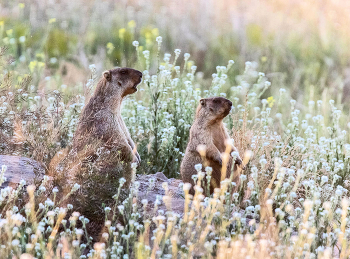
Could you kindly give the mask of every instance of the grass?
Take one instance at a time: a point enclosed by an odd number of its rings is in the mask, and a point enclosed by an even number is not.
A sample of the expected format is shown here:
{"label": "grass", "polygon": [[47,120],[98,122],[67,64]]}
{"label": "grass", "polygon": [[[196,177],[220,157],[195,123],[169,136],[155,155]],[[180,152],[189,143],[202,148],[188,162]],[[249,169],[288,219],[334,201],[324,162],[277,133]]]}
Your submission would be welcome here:
{"label": "grass", "polygon": [[[349,256],[349,162],[350,154],[347,94],[346,63],[349,54],[346,47],[349,37],[342,26],[347,16],[339,20],[339,25],[333,24],[331,11],[319,15],[316,10],[322,10],[321,6],[308,3],[292,6],[290,1],[267,1],[247,8],[246,4],[217,2],[218,15],[214,15],[213,24],[228,24],[231,12],[236,13],[233,25],[242,22],[242,26],[231,30],[219,25],[214,32],[209,22],[210,7],[205,7],[199,24],[192,21],[198,14],[192,9],[206,2],[197,0],[184,9],[167,7],[161,12],[162,1],[153,1],[145,6],[136,1],[133,6],[112,5],[108,0],[98,5],[92,1],[56,4],[54,9],[34,4],[1,1],[0,22],[1,53],[0,70],[0,153],[31,157],[47,168],[51,158],[71,141],[80,112],[94,88],[102,70],[117,65],[128,65],[143,71],[144,77],[137,94],[124,101],[123,116],[143,161],[135,174],[149,174],[161,171],[168,177],[179,178],[179,166],[187,145],[189,129],[200,97],[221,96],[231,99],[234,107],[225,122],[246,165],[237,185],[225,180],[211,197],[204,197],[200,181],[210,177],[210,169],[198,167],[196,194],[192,198],[188,193],[188,185],[184,183],[185,211],[183,215],[158,209],[159,204],[168,202],[167,186],[163,185],[167,195],[157,198],[153,218],[149,218],[146,209],[148,201],[138,196],[139,183],[134,181],[127,198],[122,201],[118,199],[123,188],[123,180],[115,189],[114,203],[108,207],[102,205],[105,228],[100,242],[93,244],[87,232],[90,220],[76,212],[74,207],[60,203],[58,189],[47,195],[45,184],[26,187],[24,181],[16,189],[4,188],[0,194],[0,254],[6,258],[19,258],[25,252],[29,258],[186,258],[190,256],[229,258],[324,258]],[[347,3],[325,1],[325,5],[339,15],[347,8]],[[180,25],[169,25],[165,15],[171,15]],[[88,18],[75,14],[80,9],[90,12]],[[76,185],[68,195],[72,198],[81,186]],[[192,40],[198,27],[203,34]],[[289,21],[282,20],[288,9]],[[3,165],[1,181],[7,168]],[[308,18],[300,21],[307,11]]]}

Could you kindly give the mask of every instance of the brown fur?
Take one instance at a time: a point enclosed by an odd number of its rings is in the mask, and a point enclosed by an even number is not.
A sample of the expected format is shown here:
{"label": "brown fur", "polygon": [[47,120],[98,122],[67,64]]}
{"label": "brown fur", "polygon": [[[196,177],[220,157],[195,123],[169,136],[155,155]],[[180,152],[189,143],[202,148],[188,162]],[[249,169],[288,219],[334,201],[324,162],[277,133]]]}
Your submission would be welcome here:
{"label": "brown fur", "polygon": [[[103,187],[104,182],[111,184],[110,188],[113,189],[111,180],[111,176],[117,183],[119,178],[123,177],[128,181],[123,187],[127,187],[131,180],[131,162],[140,162],[140,157],[136,150],[136,147],[126,127],[121,115],[121,105],[124,97],[137,91],[136,86],[141,82],[142,74],[140,71],[129,68],[118,68],[109,71],[105,71],[96,88],[95,92],[83,109],[71,146],[57,153],[50,163],[49,174],[55,179],[58,186],[63,186],[64,192],[68,192],[73,184],[77,182],[84,188],[84,192],[88,193],[96,188],[103,188],[107,191],[108,187]],[[101,204],[104,202],[101,197],[98,197],[99,193],[96,193],[96,203]],[[86,199],[87,203],[91,201]]]}
{"label": "brown fur", "polygon": [[121,104],[124,97],[137,91],[136,85],[140,83],[142,76],[142,72],[129,68],[120,68],[104,72],[104,75],[98,84],[96,89],[91,99],[84,109],[78,125],[77,130],[73,138],[73,150],[79,153],[89,144],[100,139],[103,148],[110,149],[117,146],[121,152],[121,157],[123,161],[130,162],[139,162],[140,158],[136,150],[135,145],[129,133],[121,116]]}
{"label": "brown fur", "polygon": [[[117,157],[110,156],[108,160],[105,160],[98,166],[106,172],[110,166],[114,166],[122,160],[130,167],[130,162],[140,162],[140,158],[133,141],[129,133],[121,116],[121,105],[124,97],[137,91],[136,85],[141,82],[142,72],[129,68],[118,68],[113,70],[105,71],[97,86],[93,95],[83,110],[72,142],[72,147],[64,164],[71,162],[67,160],[74,159],[74,167],[68,167],[64,166],[64,170],[68,169],[69,172],[68,177],[73,178],[77,174],[85,159],[91,160],[96,160],[101,152],[108,152],[113,150],[121,154]],[[51,163],[51,167],[56,167],[68,153],[68,150],[63,150],[57,154]],[[127,170],[124,176],[128,181],[129,177],[130,170]]]}
{"label": "brown fur", "polygon": [[[49,174],[54,178],[54,184],[62,188],[63,195],[66,195],[71,189],[75,182],[82,185],[78,192],[71,196],[65,203],[72,203],[75,209],[97,223],[100,219],[103,224],[103,218],[100,213],[103,213],[102,203],[108,204],[113,203],[112,197],[116,192],[119,184],[119,180],[122,176],[127,180],[123,187],[127,188],[131,180],[132,175],[131,162],[140,162],[140,158],[129,132],[126,127],[121,115],[121,106],[123,98],[128,95],[135,93],[137,90],[136,86],[141,82],[142,72],[129,68],[118,68],[104,72],[91,98],[82,111],[79,122],[70,147],[60,151],[55,156],[50,163]],[[99,231],[97,228],[91,231]]]}
{"label": "brown fur", "polygon": [[[191,183],[190,194],[194,195],[194,182],[191,175],[197,174],[195,167],[196,164],[202,164],[213,168],[210,186],[210,193],[213,193],[214,188],[220,188],[220,182],[226,178],[230,178],[232,163],[232,158],[230,154],[225,170],[222,170],[223,160],[223,153],[225,152],[229,154],[233,151],[238,151],[233,145],[225,145],[230,138],[224,125],[223,120],[229,113],[233,103],[227,99],[220,97],[213,97],[211,98],[201,99],[196,111],[195,120],[190,130],[190,136],[188,145],[180,169],[183,182]],[[203,145],[205,146],[205,155],[204,162],[198,150],[198,146]],[[241,164],[242,160],[239,156],[234,163]],[[223,171],[225,175],[221,175]]]}

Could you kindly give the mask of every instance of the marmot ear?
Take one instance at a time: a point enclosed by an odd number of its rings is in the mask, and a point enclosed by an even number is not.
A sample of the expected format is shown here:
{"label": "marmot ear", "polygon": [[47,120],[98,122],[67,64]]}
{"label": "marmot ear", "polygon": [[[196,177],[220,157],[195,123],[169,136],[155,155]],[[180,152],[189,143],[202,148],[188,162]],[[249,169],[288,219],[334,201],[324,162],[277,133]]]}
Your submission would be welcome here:
{"label": "marmot ear", "polygon": [[111,71],[109,70],[105,71],[103,73],[104,78],[108,81],[111,81],[112,75],[111,76]]}
{"label": "marmot ear", "polygon": [[204,106],[205,106],[206,102],[205,103],[205,99],[201,99],[200,102],[201,105]]}

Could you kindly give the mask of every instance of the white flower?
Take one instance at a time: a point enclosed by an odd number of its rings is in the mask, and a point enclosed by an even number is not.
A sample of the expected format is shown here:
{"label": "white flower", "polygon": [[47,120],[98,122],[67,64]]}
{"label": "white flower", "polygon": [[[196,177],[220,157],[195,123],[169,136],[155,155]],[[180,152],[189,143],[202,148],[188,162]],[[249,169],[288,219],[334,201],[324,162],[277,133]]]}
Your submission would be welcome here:
{"label": "white flower", "polygon": [[250,189],[254,189],[254,182],[253,181],[249,181],[247,185],[248,188]]}
{"label": "white flower", "polygon": [[145,50],[144,52],[143,50],[143,54],[145,58],[145,59],[149,59],[150,55],[150,54],[149,50]]}
{"label": "white flower", "polygon": [[133,41],[132,45],[135,47],[138,47],[139,46],[139,42],[137,41]]}
{"label": "white flower", "polygon": [[242,174],[241,176],[240,174],[240,179],[241,181],[245,181],[247,178],[247,176]]}
{"label": "white flower", "polygon": [[[20,226],[23,222],[26,222],[26,218],[24,217],[20,214],[15,214],[11,216],[11,219],[16,226]],[[6,221],[2,222],[0,221],[1,222],[0,225],[1,228],[1,223],[7,223],[7,221],[5,222]]]}
{"label": "white flower", "polygon": [[81,186],[77,183],[75,183],[72,189],[73,192],[79,189],[80,187]]}
{"label": "white flower", "polygon": [[157,43],[160,44],[162,43],[162,37],[160,36],[159,35],[156,39]]}
{"label": "white flower", "polygon": [[51,59],[50,57],[50,63],[52,64],[56,64],[57,62],[57,58],[56,57],[52,57]]}
{"label": "white flower", "polygon": [[178,57],[180,55],[181,51],[180,49],[175,49],[175,51],[174,52],[176,57]]}
{"label": "white flower", "polygon": [[239,157],[239,153],[236,151],[232,152],[231,153],[231,157],[235,158],[234,159]]}
{"label": "white flower", "polygon": [[105,232],[105,233],[102,234],[102,239],[103,237],[106,241],[109,237],[109,234]]}
{"label": "white flower", "polygon": [[122,185],[126,182],[125,177],[124,179],[123,177],[119,179],[119,182],[120,186],[124,186]]}
{"label": "white flower", "polygon": [[118,208],[118,209],[122,214],[124,210],[124,206],[123,205],[119,205]]}
{"label": "white flower", "polygon": [[18,239],[15,239],[11,242],[12,246],[18,246],[20,243]]}
{"label": "white flower", "polygon": [[206,172],[209,176],[211,174],[213,170],[212,167],[207,166],[205,169]]}
{"label": "white flower", "polygon": [[195,168],[197,172],[202,170],[202,164],[197,164],[196,163]]}
{"label": "white flower", "polygon": [[183,190],[185,191],[189,191],[191,187],[191,184],[189,183],[184,183],[183,186]]}
{"label": "white flower", "polygon": [[264,84],[266,88],[270,86],[271,86],[271,82],[267,81],[266,80]]}
{"label": "white flower", "polygon": [[137,163],[136,162],[131,164],[131,168],[134,170],[136,170],[137,166]]}
{"label": "white flower", "polygon": [[19,36],[19,41],[20,43],[24,43],[26,41],[26,37],[25,36],[21,36],[20,38]]}
{"label": "white flower", "polygon": [[84,231],[81,229],[76,229],[76,233],[79,237],[80,236],[84,234]]}
{"label": "white flower", "polygon": [[89,68],[92,72],[95,72],[96,70],[96,65],[95,64],[91,64],[90,63]]}

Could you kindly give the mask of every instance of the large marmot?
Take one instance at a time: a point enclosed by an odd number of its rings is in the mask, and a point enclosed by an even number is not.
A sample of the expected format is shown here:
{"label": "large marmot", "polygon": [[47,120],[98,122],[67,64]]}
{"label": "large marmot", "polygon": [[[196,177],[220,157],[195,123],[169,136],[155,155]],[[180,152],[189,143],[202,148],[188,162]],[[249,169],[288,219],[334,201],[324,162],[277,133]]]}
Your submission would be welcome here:
{"label": "large marmot", "polygon": [[[192,178],[192,176],[198,173],[194,166],[197,164],[202,164],[206,166],[212,167],[212,173],[210,187],[210,193],[213,193],[214,189],[220,187],[220,182],[226,178],[230,178],[232,163],[232,158],[230,154],[228,159],[225,164],[224,153],[231,154],[231,152],[237,150],[230,142],[230,138],[224,125],[223,120],[229,113],[232,106],[232,102],[225,98],[219,97],[213,97],[211,98],[201,99],[196,111],[195,120],[190,130],[189,142],[181,166],[180,171],[183,182],[191,183],[192,186],[189,193],[193,195],[195,182]],[[235,164],[241,164],[242,162],[241,158],[237,155]],[[202,157],[205,151],[204,162]],[[201,187],[205,190],[205,185]]]}
{"label": "large marmot", "polygon": [[119,184],[119,178],[124,177],[126,181],[124,187],[127,187],[131,180],[132,173],[131,162],[139,163],[140,159],[139,155],[122,118],[121,113],[121,106],[123,98],[137,91],[137,85],[142,81],[142,73],[137,70],[129,68],[116,68],[116,69],[105,71],[96,88],[91,98],[82,111],[79,122],[70,147],[58,153],[51,161],[49,172],[55,180],[54,184],[62,188],[64,193],[69,192],[73,185],[77,182],[81,186],[79,193],[69,200],[75,207],[78,210],[86,216],[93,218],[93,215],[99,216],[103,212],[102,203],[108,204],[108,202],[117,191]]}
{"label": "large marmot", "polygon": [[[100,80],[94,93],[82,112],[78,126],[73,139],[73,150],[79,153],[86,149],[86,147],[99,140],[100,144],[97,148],[103,148],[109,150],[116,148],[120,153],[120,160],[127,162],[140,162],[140,158],[133,141],[121,115],[121,106],[123,98],[128,95],[135,93],[137,90],[137,86],[141,81],[142,77],[142,73],[137,70],[129,68],[118,68],[113,70],[105,71],[101,80]],[[128,178],[127,174],[125,177]]]}

